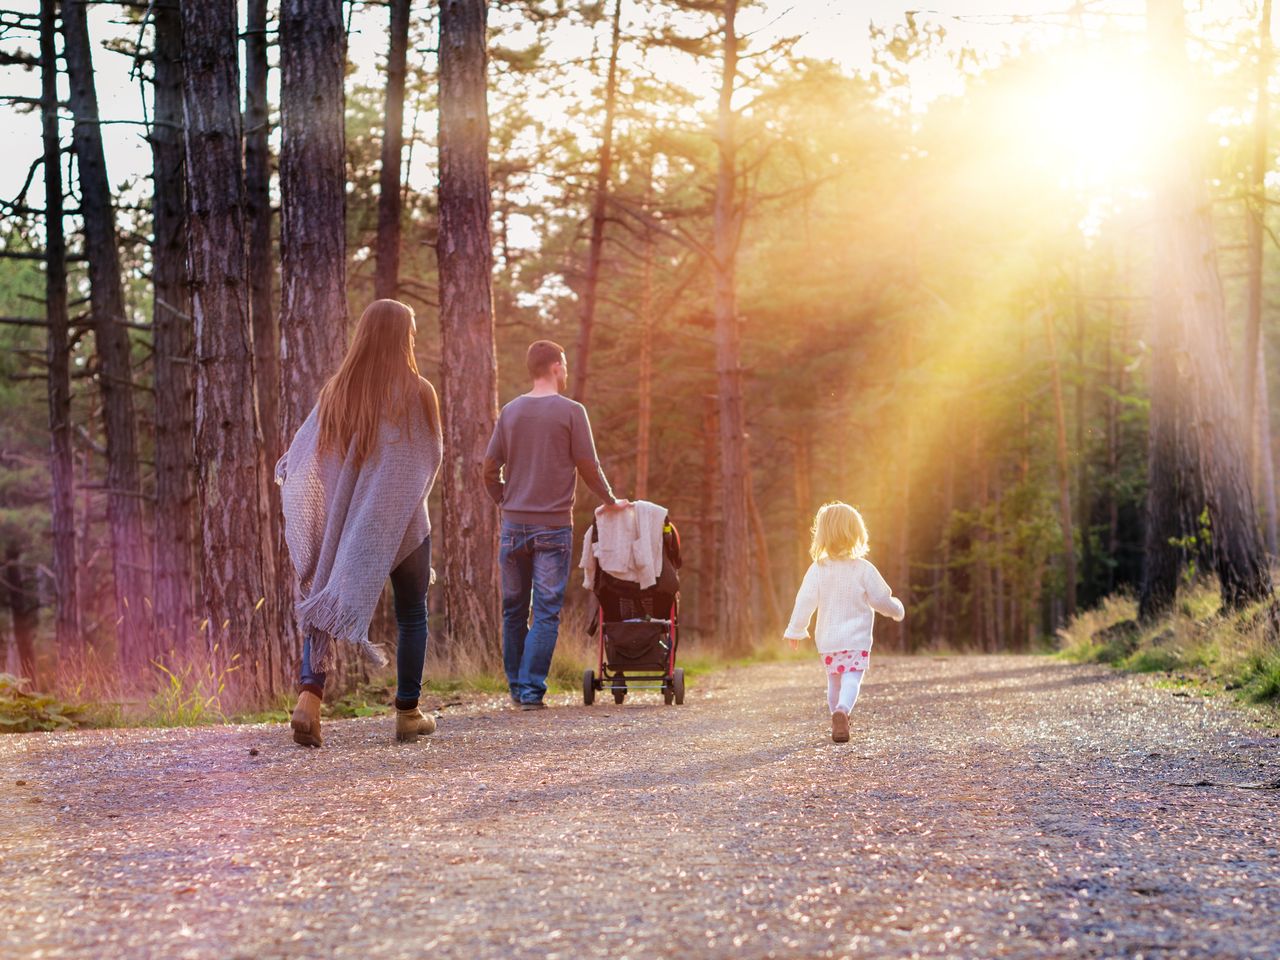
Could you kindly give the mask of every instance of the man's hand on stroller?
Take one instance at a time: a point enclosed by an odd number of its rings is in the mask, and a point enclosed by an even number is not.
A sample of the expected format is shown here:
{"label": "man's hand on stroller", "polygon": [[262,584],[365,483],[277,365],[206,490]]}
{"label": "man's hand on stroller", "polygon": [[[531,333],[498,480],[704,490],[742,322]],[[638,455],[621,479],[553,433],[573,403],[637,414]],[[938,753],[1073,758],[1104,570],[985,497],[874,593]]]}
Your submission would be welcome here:
{"label": "man's hand on stroller", "polygon": [[611,503],[603,505],[605,510],[623,510],[631,505],[630,501],[625,499],[616,499]]}

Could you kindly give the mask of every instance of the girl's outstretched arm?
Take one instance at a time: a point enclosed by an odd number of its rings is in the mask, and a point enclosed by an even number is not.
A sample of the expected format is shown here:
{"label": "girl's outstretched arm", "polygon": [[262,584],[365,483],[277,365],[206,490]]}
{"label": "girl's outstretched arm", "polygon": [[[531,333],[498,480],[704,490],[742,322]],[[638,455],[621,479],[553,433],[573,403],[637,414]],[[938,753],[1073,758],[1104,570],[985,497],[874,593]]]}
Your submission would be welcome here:
{"label": "girl's outstretched arm", "polygon": [[808,638],[808,625],[818,605],[818,586],[817,567],[816,563],[810,566],[798,591],[790,621],[783,636],[790,641],[795,648],[800,640]]}
{"label": "girl's outstretched arm", "polygon": [[905,609],[901,601],[892,595],[891,589],[876,567],[868,561],[864,561],[867,567],[866,589],[868,604],[877,612],[896,621],[902,621],[905,616]]}

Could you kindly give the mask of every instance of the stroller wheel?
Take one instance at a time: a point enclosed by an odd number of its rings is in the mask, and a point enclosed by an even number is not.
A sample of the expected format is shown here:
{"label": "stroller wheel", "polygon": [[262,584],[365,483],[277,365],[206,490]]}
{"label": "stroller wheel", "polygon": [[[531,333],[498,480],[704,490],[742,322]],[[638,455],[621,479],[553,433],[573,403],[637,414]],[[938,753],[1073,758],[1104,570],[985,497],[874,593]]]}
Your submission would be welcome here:
{"label": "stroller wheel", "polygon": [[613,696],[615,703],[620,705],[624,702],[627,692],[625,689],[621,690],[615,689],[613,692]]}
{"label": "stroller wheel", "polygon": [[595,697],[595,692],[596,688],[594,671],[589,669],[584,671],[583,680],[583,692],[584,704],[589,706],[593,704]]}
{"label": "stroller wheel", "polygon": [[662,694],[665,705],[671,705],[674,700],[674,691],[672,681],[664,679],[662,687]]}
{"label": "stroller wheel", "polygon": [[627,694],[627,690],[625,677],[618,673],[614,679],[611,686],[613,696],[615,703],[619,705],[623,703]]}
{"label": "stroller wheel", "polygon": [[683,705],[685,696],[685,689],[684,672],[682,668],[677,668],[674,672],[672,687],[674,696],[674,700],[677,705]]}

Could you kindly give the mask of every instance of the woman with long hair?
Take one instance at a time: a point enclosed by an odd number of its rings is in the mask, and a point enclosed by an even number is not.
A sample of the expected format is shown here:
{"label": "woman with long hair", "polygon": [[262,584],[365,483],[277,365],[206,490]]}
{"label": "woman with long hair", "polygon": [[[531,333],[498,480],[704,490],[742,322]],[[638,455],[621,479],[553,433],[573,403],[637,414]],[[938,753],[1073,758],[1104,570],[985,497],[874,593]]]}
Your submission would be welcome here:
{"label": "woman with long hair", "polygon": [[337,641],[352,644],[380,667],[388,660],[368,638],[369,626],[388,574],[392,583],[398,632],[395,734],[398,740],[411,742],[435,730],[435,722],[418,707],[427,641],[426,593],[431,579],[430,530],[427,501],[443,455],[438,399],[432,384],[420,376],[414,353],[416,323],[411,307],[385,298],[371,303],[359,318],[350,347],[339,369],[322,388],[318,401],[275,469],[281,487],[286,539],[298,580],[297,620],[304,635],[299,697],[291,722],[295,743],[321,747],[320,714],[326,675]]}

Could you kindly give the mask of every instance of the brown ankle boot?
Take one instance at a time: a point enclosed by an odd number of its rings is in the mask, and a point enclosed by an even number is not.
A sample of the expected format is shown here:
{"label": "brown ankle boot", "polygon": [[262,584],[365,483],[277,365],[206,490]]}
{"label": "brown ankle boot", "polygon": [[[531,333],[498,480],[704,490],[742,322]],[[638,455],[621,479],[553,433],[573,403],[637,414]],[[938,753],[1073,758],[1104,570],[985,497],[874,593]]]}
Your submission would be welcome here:
{"label": "brown ankle boot", "polygon": [[419,736],[432,734],[436,728],[435,718],[423,714],[419,707],[415,707],[407,710],[396,709],[396,718],[395,729],[397,742],[416,742]]}
{"label": "brown ankle boot", "polygon": [[308,690],[301,693],[291,719],[294,741],[300,745],[318,748],[322,746],[320,723],[321,698]]}
{"label": "brown ankle boot", "polygon": [[832,723],[832,738],[833,742],[841,743],[848,742],[850,738],[850,727],[849,714],[838,708],[832,715],[831,719]]}

